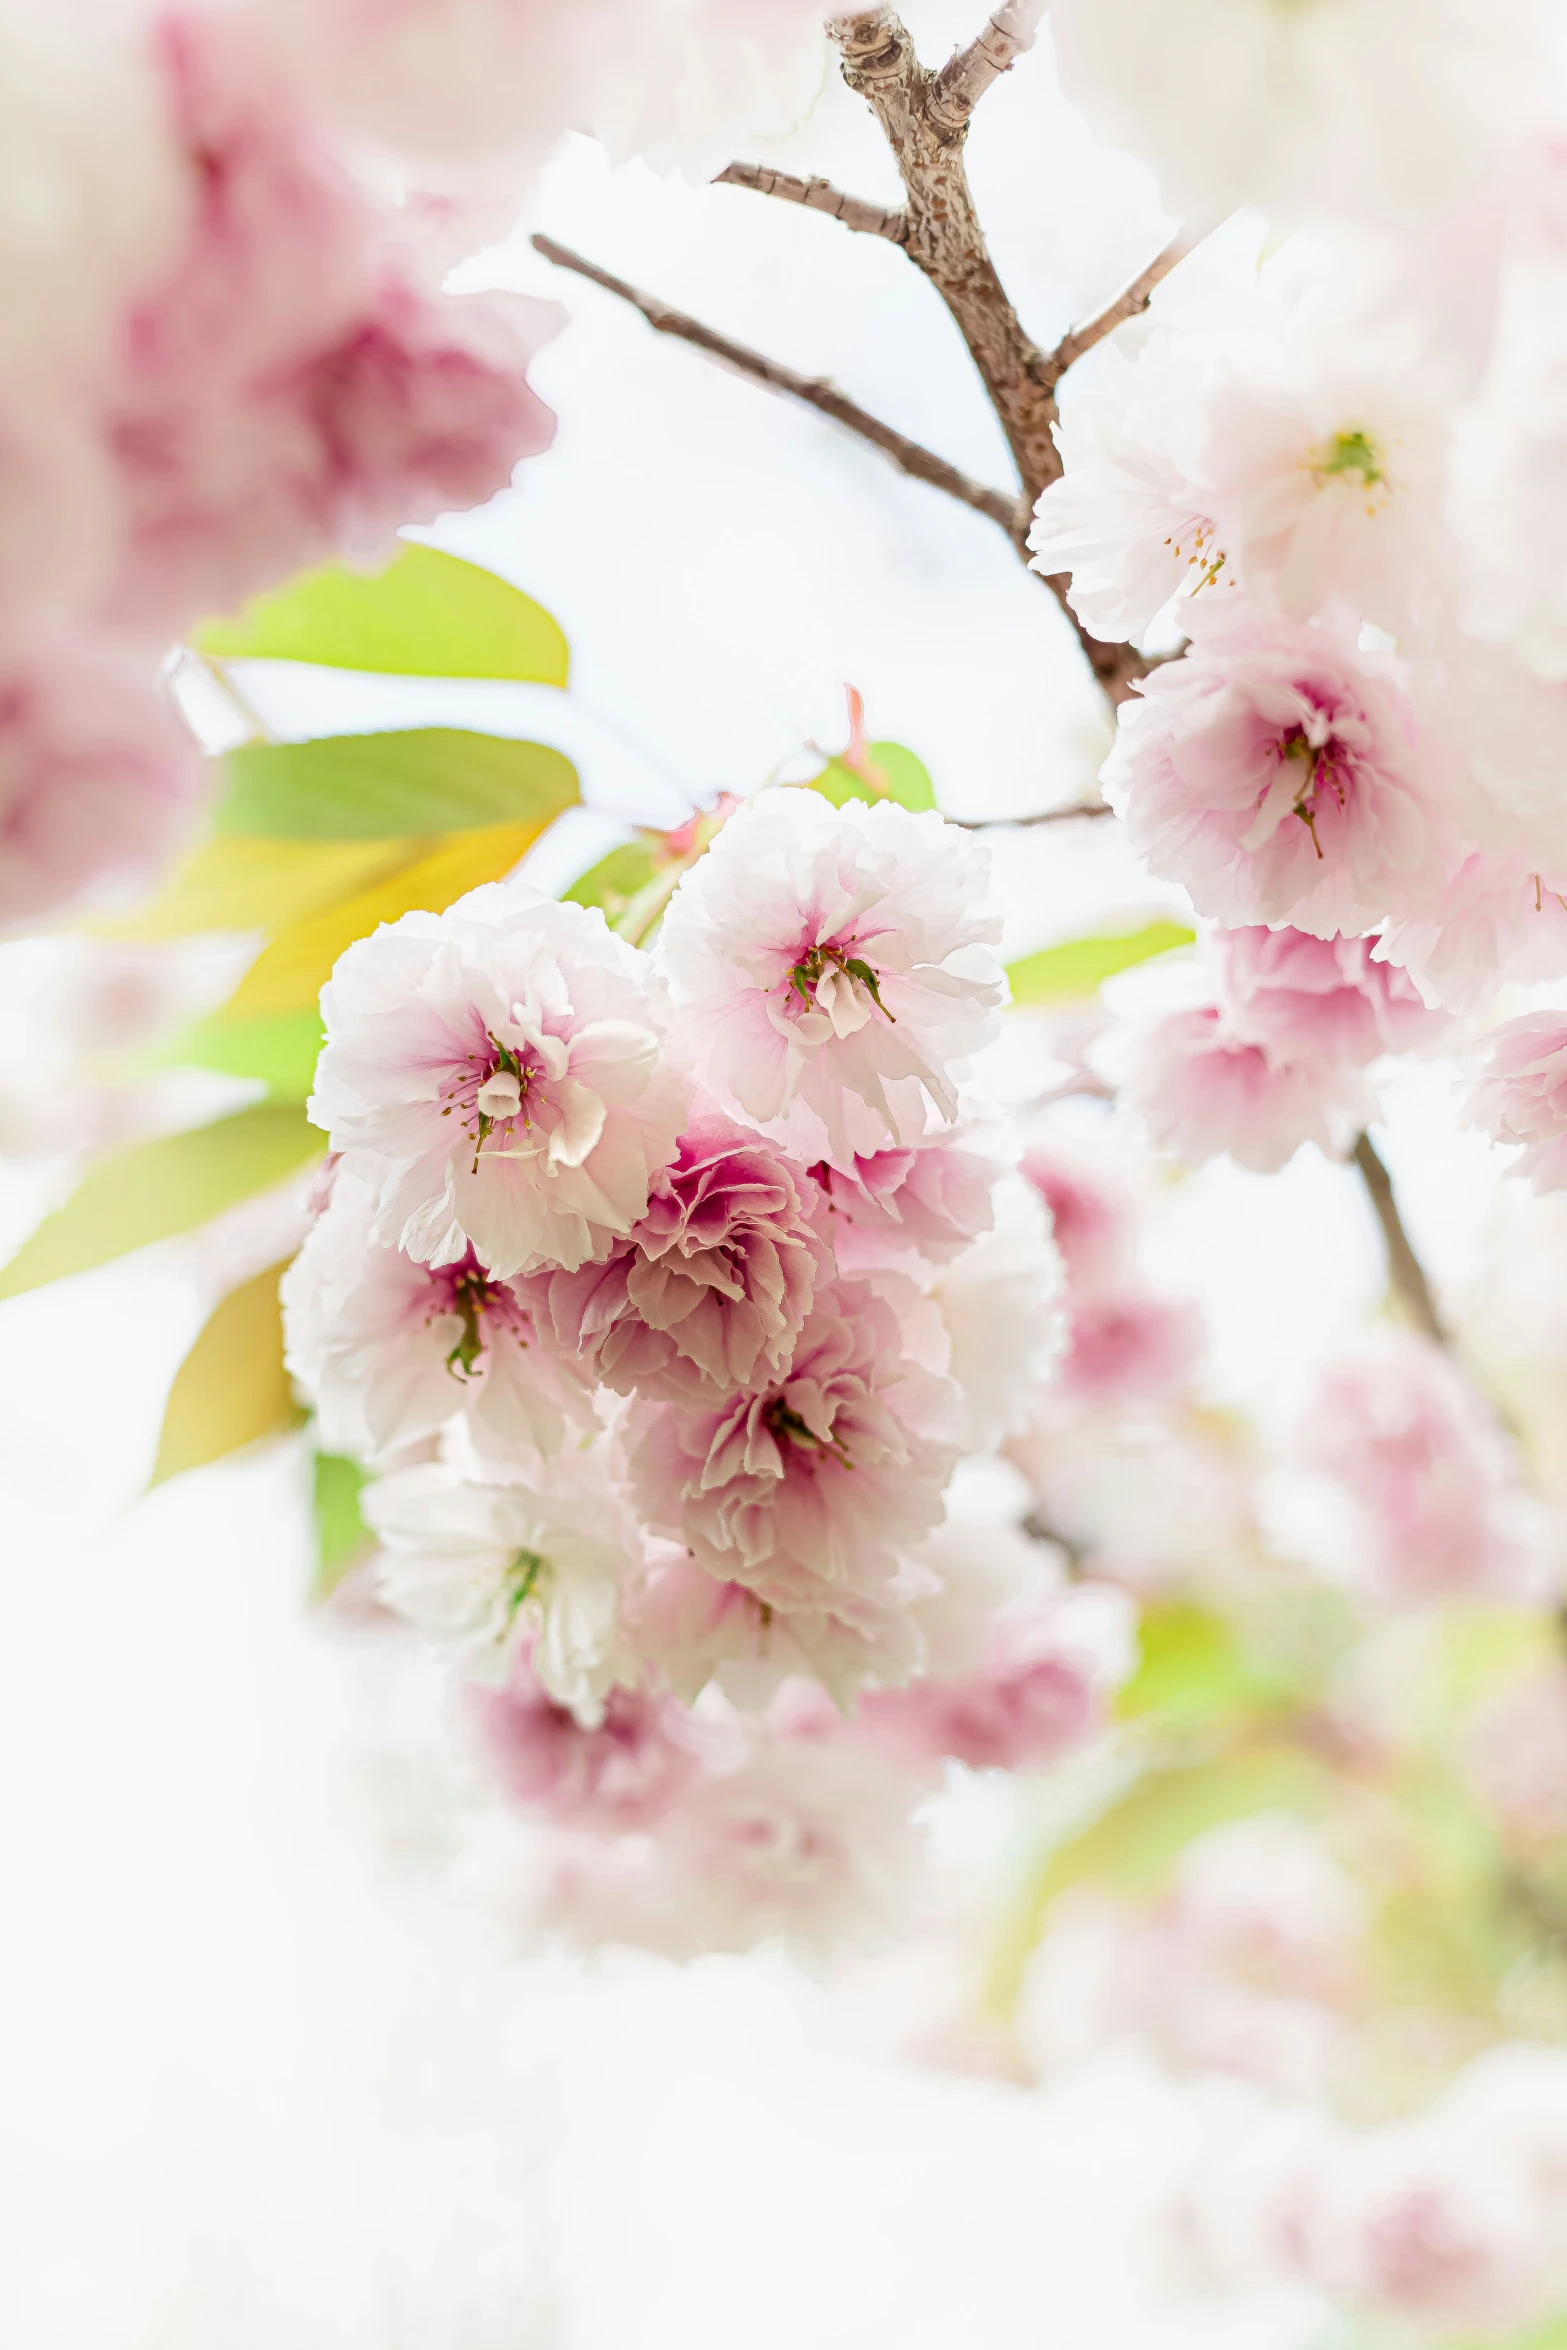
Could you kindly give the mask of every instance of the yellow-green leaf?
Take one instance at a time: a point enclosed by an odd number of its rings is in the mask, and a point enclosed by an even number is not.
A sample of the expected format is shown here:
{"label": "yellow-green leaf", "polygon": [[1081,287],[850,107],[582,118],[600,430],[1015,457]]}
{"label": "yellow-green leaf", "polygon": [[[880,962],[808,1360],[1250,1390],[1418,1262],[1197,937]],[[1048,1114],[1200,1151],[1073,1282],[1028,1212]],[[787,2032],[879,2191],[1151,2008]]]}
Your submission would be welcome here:
{"label": "yellow-green leaf", "polygon": [[104,1264],[141,1247],[189,1231],[239,1201],[271,1186],[325,1152],[326,1139],[293,1107],[263,1103],[203,1127],[126,1148],[98,1161],[64,1205],[47,1218],[0,1271],[0,1299],[17,1296],[60,1278]]}
{"label": "yellow-green leaf", "polygon": [[1292,1691],[1285,1679],[1247,1656],[1236,1627],[1226,1618],[1192,1601],[1172,1600],[1148,1604],[1142,1612],[1138,1626],[1139,1660],[1137,1671],[1120,1692],[1117,1710],[1126,1718],[1156,1714],[1169,1721],[1215,1721],[1220,1715],[1267,1709],[1287,1701]]}
{"label": "yellow-green leaf", "polygon": [[1189,927],[1169,920],[1157,920],[1129,933],[1089,936],[1050,947],[1007,966],[1014,1006],[1024,1007],[1091,996],[1107,977],[1159,955],[1193,943],[1194,933]]}
{"label": "yellow-green leaf", "polygon": [[866,745],[865,758],[870,772],[849,767],[840,759],[830,760],[819,775],[811,779],[810,787],[839,807],[852,798],[870,801],[885,798],[916,812],[934,809],[937,805],[931,777],[923,764],[913,752],[898,743],[879,741]]}
{"label": "yellow-green leaf", "polygon": [[366,842],[316,842],[219,837],[203,844],[179,865],[156,897],[133,915],[95,925],[98,935],[152,942],[209,931],[271,930],[369,886],[376,878],[396,872],[431,846],[427,838]]}
{"label": "yellow-green leaf", "polygon": [[297,1423],[302,1416],[295,1404],[284,1364],[279,1282],[284,1265],[275,1265],[223,1298],[179,1368],[168,1400],[151,1481],[154,1486],[189,1469],[203,1466]]}
{"label": "yellow-green leaf", "polygon": [[336,563],[324,566],[245,606],[237,618],[206,623],[192,638],[198,650],[215,659],[280,659],[361,671],[409,675],[520,680],[565,687],[569,659],[563,631],[542,606],[494,573],[429,546],[405,543],[382,572],[369,575]]}
{"label": "yellow-green leaf", "polygon": [[158,1065],[206,1067],[265,1084],[273,1100],[303,1103],[309,1096],[323,1039],[322,1026],[318,1010],[307,1010],[257,1018],[231,1019],[219,1013],[187,1030],[157,1055]]}
{"label": "yellow-green leaf", "polygon": [[356,940],[411,910],[441,911],[472,888],[510,872],[545,826],[544,821],[503,825],[457,834],[445,842],[420,844],[425,853],[393,870],[364,891],[344,898],[284,928],[249,969],[226,1009],[236,1019],[278,1015],[312,1008],[338,957]]}
{"label": "yellow-green leaf", "polygon": [[447,727],[339,736],[294,744],[254,744],[228,755],[227,785],[214,817],[218,834],[328,840],[405,838],[517,822],[547,822],[580,797],[576,772],[562,753],[541,745]]}
{"label": "yellow-green leaf", "polygon": [[602,909],[612,921],[650,880],[654,870],[653,852],[644,840],[636,840],[616,846],[562,893],[568,902]]}
{"label": "yellow-green leaf", "polygon": [[313,1465],[313,1513],[316,1533],[317,1567],[311,1595],[320,1601],[327,1598],[370,1550],[374,1539],[360,1512],[359,1498],[368,1474],[348,1456],[316,1452]]}

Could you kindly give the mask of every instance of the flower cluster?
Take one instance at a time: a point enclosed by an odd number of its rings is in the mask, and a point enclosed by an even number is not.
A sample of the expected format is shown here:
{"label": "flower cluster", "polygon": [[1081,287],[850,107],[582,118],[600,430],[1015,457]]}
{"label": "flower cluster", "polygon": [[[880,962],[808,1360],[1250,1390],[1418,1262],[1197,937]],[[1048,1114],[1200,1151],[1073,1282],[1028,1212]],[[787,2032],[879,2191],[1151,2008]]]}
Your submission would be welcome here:
{"label": "flower cluster", "polygon": [[1112,1592],[1061,1586],[1053,1554],[1001,1517],[953,1516],[953,1476],[1031,1418],[1053,1354],[1057,1260],[1039,1190],[1009,1173],[968,1101],[971,1056],[995,1033],[1003,992],[984,852],[931,815],[775,788],[732,815],[679,883],[651,953],[616,935],[600,913],[507,882],[478,889],[442,915],[408,914],[349,949],[322,995],[326,1033],[310,1112],[332,1143],[330,1196],[284,1284],[288,1362],[327,1443],[374,1469],[364,1509],[381,1542],[380,1595],[449,1657],[465,1683],[482,1767],[549,1840],[530,1880],[555,1922],[657,1942],[812,1937],[892,1884],[910,1813],[944,1758],[1015,1769],[1043,1765],[1090,1734],[1128,1661],[1126,1605]]}

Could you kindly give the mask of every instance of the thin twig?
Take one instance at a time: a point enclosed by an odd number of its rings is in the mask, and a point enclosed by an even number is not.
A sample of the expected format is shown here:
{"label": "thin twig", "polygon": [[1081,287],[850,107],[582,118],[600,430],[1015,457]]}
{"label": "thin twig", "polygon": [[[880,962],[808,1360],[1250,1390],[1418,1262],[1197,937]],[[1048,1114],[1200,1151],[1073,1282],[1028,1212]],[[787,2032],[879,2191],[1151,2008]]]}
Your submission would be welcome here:
{"label": "thin twig", "polygon": [[1391,1287],[1411,1320],[1424,1334],[1445,1348],[1451,1341],[1436,1307],[1426,1274],[1403,1226],[1390,1175],[1367,1133],[1357,1138],[1352,1155],[1383,1233]]}
{"label": "thin twig", "polygon": [[976,39],[951,57],[931,83],[930,104],[932,116],[951,136],[964,126],[988,88],[1033,46],[1047,0],[1004,0]]}
{"label": "thin twig", "polygon": [[1104,311],[1063,338],[1044,363],[1051,385],[1057,384],[1064,373],[1117,327],[1146,310],[1155,289],[1192,248],[1185,236],[1178,236],[1150,263]]}
{"label": "thin twig", "polygon": [[945,821],[957,828],[978,831],[1003,827],[1026,828],[1073,820],[1107,817],[1114,813],[1108,803],[1100,801],[1065,805],[1018,816],[1000,816],[983,819],[963,820],[948,816]]}
{"label": "thin twig", "polygon": [[851,231],[877,236],[900,246],[907,240],[907,222],[902,209],[887,209],[837,189],[831,182],[818,176],[802,177],[765,166],[736,161],[728,164],[712,184],[737,186],[829,215]]}
{"label": "thin twig", "polygon": [[531,243],[544,258],[587,279],[636,308],[654,330],[679,338],[769,388],[812,407],[881,451],[904,473],[942,491],[995,522],[1017,547],[1028,520],[1016,497],[981,484],[866,411],[825,380],[804,375],[725,336],[544,235],[536,233]]}

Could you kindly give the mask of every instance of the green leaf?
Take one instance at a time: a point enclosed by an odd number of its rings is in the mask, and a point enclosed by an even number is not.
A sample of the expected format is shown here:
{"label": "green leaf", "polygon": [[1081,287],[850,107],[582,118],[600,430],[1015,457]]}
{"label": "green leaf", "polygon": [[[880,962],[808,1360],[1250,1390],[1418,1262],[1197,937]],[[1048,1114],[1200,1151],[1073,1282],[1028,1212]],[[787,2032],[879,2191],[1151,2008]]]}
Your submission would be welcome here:
{"label": "green leaf", "polygon": [[1263,1711],[1290,1700],[1291,1684],[1247,1656],[1232,1622],[1192,1601],[1176,1600],[1149,1604],[1138,1621],[1139,1663],[1135,1674],[1120,1692],[1117,1711],[1126,1718],[1156,1714],[1171,1722],[1209,1721],[1239,1712]]}
{"label": "green leaf", "polygon": [[367,1472],[348,1456],[316,1452],[313,1464],[313,1511],[316,1535],[317,1568],[311,1595],[318,1600],[327,1599],[371,1548],[374,1539],[360,1512],[359,1497],[367,1480]]}
{"label": "green leaf", "polygon": [[449,727],[339,736],[294,744],[245,746],[228,755],[226,789],[214,816],[218,834],[326,840],[385,839],[552,818],[581,797],[574,767],[560,752],[543,746]]}
{"label": "green leaf", "polygon": [[1193,943],[1195,934],[1189,927],[1162,918],[1130,933],[1090,936],[1049,947],[1008,966],[1013,1005],[1023,1007],[1092,996],[1105,979],[1158,955]]}
{"label": "green leaf", "polygon": [[422,853],[381,870],[369,888],[336,900],[281,928],[247,971],[226,1007],[231,1017],[241,1019],[297,1013],[313,1008],[340,955],[353,943],[411,910],[442,911],[479,884],[502,878],[513,869],[546,826],[543,821],[483,827],[409,845]]}
{"label": "green leaf", "polygon": [[612,921],[649,881],[655,869],[652,851],[646,843],[638,839],[612,849],[564,892],[565,901],[603,910]]}
{"label": "green leaf", "polygon": [[830,760],[821,773],[810,781],[810,787],[839,807],[851,798],[869,801],[885,798],[916,812],[934,809],[937,805],[931,777],[923,764],[913,752],[896,742],[876,742],[866,745],[866,759],[885,787],[878,790],[868,777],[849,768],[839,759]]}
{"label": "green leaf", "polygon": [[237,618],[205,623],[191,639],[197,650],[215,659],[281,659],[362,671],[408,675],[519,680],[565,687],[568,668],[567,642],[557,623],[541,606],[497,575],[432,547],[405,542],[384,570],[371,576],[336,563],[302,575],[277,592],[248,603]]}
{"label": "green leaf", "polygon": [[310,1094],[324,1034],[318,1011],[304,1011],[254,1018],[229,1019],[218,1014],[190,1028],[158,1054],[158,1064],[203,1067],[262,1082],[276,1101],[303,1103]]}
{"label": "green leaf", "polygon": [[0,1299],[17,1296],[60,1278],[104,1264],[141,1247],[189,1231],[234,1204],[274,1184],[324,1153],[327,1138],[307,1123],[298,1107],[262,1104],[203,1127],[126,1148],[97,1162],[65,1204],[46,1219],[0,1273]]}
{"label": "green leaf", "polygon": [[189,1469],[203,1466],[295,1424],[301,1418],[283,1362],[282,1320],[278,1285],[284,1266],[278,1263],[223,1298],[180,1366],[170,1393],[151,1482],[155,1486]]}
{"label": "green leaf", "polygon": [[206,840],[178,866],[155,897],[133,914],[92,925],[95,935],[154,942],[211,931],[271,930],[367,889],[429,851],[429,838],[374,842],[314,842],[240,837]]}

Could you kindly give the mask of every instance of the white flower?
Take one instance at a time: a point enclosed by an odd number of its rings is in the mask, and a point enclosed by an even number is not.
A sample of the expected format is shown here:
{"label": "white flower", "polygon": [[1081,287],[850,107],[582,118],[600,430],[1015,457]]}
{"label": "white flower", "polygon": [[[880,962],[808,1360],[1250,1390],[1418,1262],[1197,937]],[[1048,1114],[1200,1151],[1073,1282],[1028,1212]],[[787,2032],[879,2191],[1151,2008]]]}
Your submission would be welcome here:
{"label": "white flower", "polygon": [[462,1418],[478,1450],[489,1455],[558,1451],[571,1424],[579,1428],[592,1422],[591,1392],[547,1334],[542,1335],[510,1286],[485,1274],[470,1252],[446,1266],[428,1267],[371,1239],[374,1197],[365,1184],[339,1168],[330,1203],[282,1280],[287,1367],[317,1411],[321,1441],[330,1450],[381,1461]]}
{"label": "white flower", "polygon": [[386,1549],[378,1580],[382,1597],[471,1678],[497,1685],[507,1680],[519,1650],[532,1634],[531,1668],[548,1693],[590,1727],[601,1717],[604,1695],[614,1679],[619,1593],[623,1577],[640,1552],[640,1541],[597,1452],[569,1454],[533,1486],[479,1483],[448,1463],[427,1463],[394,1472],[365,1489],[364,1514]]}
{"label": "white flower", "polygon": [[810,790],[773,789],[738,811],[682,883],[665,918],[658,951],[702,1079],[731,1111],[738,1111],[809,1161],[825,1155],[838,1164],[921,1138],[934,1118],[951,1123],[969,1056],[997,1032],[1005,983],[994,955],[1001,919],[987,901],[988,854],[933,814],[855,802],[836,810]]}
{"label": "white flower", "polygon": [[1520,0],[1196,0],[1174,10],[1160,0],[1056,0],[1050,16],[1065,92],[1102,136],[1131,148],[1157,169],[1174,204],[1201,213],[1251,201],[1288,215],[1307,208],[1407,222],[1450,212],[1541,109],[1542,87],[1550,87],[1540,11]]}
{"label": "white flower", "polygon": [[327,1037],[309,1110],[352,1172],[376,1187],[374,1236],[433,1266],[456,1262],[471,1244],[484,1268],[498,1279],[546,1265],[576,1266],[603,1253],[647,1212],[649,1175],[672,1159],[683,1116],[683,1088],[667,1056],[665,995],[646,958],[610,933],[600,912],[554,901],[520,884],[492,884],[471,893],[441,916],[415,912],[359,941],[342,956],[321,997]]}
{"label": "white flower", "polygon": [[951,1349],[944,1369],[961,1391],[964,1417],[959,1440],[968,1451],[983,1451],[1026,1428],[1037,1413],[1040,1391],[1065,1344],[1064,1273],[1043,1202],[1022,1175],[1010,1175],[995,1185],[995,1225],[939,1273],[930,1293],[941,1315]]}

